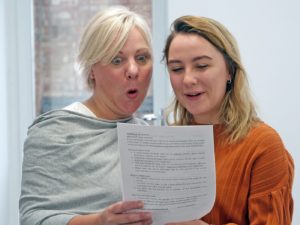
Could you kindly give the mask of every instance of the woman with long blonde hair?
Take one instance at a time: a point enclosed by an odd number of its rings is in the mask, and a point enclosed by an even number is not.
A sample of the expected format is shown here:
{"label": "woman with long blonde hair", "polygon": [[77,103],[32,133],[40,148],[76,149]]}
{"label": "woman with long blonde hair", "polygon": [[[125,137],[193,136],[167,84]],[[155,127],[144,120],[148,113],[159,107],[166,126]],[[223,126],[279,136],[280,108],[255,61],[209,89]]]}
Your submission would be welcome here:
{"label": "woman with long blonde hair", "polygon": [[216,164],[216,197],[214,206],[208,214],[198,220],[177,223],[183,225],[205,225],[209,224],[224,225],[256,225],[260,224],[269,225],[291,225],[293,210],[292,188],[294,170],[293,161],[277,132],[268,125],[259,119],[252,99],[245,69],[242,64],[237,44],[230,32],[220,23],[210,18],[191,16],[184,16],[174,20],[171,33],[167,39],[164,51],[164,57],[169,73],[171,83],[175,96],[169,115],[172,119],[172,125],[213,125],[214,131],[215,156]]}

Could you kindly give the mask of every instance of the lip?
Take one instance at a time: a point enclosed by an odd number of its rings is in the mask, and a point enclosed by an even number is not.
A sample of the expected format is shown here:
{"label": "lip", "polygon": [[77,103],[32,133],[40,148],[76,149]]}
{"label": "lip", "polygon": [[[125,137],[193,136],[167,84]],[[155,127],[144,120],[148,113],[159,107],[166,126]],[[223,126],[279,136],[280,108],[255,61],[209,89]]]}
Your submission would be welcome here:
{"label": "lip", "polygon": [[194,92],[190,92],[184,93],[184,95],[187,99],[192,100],[197,100],[201,98],[205,92],[200,91],[196,92],[196,91]]}
{"label": "lip", "polygon": [[136,99],[138,95],[139,92],[137,88],[131,88],[126,91],[126,96],[130,99]]}

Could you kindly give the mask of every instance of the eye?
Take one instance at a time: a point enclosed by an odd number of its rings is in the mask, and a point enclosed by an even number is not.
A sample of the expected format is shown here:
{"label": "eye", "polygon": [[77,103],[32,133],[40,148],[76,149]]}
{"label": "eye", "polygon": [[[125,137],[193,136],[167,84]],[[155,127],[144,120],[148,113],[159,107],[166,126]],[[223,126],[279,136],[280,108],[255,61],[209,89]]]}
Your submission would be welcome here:
{"label": "eye", "polygon": [[149,56],[147,55],[138,55],[137,57],[136,55],[136,59],[140,64],[144,64],[147,63],[147,62],[149,58]]}
{"label": "eye", "polygon": [[200,65],[196,65],[196,68],[200,70],[203,70],[207,68],[209,66],[206,64],[198,64]]}
{"label": "eye", "polygon": [[117,56],[113,58],[111,62],[113,65],[120,65],[122,62],[123,61],[121,57]]}
{"label": "eye", "polygon": [[170,71],[174,73],[179,73],[183,71],[183,67],[173,67],[169,68],[169,72]]}

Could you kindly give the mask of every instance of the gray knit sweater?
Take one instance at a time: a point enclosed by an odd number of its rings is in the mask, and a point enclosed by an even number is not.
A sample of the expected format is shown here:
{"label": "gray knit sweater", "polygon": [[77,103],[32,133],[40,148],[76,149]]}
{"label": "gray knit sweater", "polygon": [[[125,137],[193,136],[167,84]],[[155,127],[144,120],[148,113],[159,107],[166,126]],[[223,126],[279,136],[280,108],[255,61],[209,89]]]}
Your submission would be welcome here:
{"label": "gray knit sweater", "polygon": [[24,145],[24,155],[22,177],[22,183],[20,201],[20,221],[21,225],[66,225],[73,216],[80,214],[86,214],[98,212],[109,205],[113,203],[121,200],[121,187],[119,157],[119,153],[117,147],[117,135],[116,126],[117,122],[145,124],[142,120],[131,118],[119,121],[106,121],[65,110],[55,110],[42,115],[35,120],[33,124],[29,127],[28,136]]}

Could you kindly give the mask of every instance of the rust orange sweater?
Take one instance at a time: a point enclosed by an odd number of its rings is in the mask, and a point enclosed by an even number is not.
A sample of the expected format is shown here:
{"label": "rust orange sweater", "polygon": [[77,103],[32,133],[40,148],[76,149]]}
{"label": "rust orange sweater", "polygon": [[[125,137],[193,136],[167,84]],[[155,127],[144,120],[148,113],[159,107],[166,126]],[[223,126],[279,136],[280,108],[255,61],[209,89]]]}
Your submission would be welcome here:
{"label": "rust orange sweater", "polygon": [[258,126],[252,129],[244,140],[234,144],[224,144],[224,137],[220,136],[223,128],[219,125],[214,126],[215,147],[216,169],[216,182],[217,186],[216,193],[216,198],[214,206],[209,214],[201,219],[211,224],[222,225],[291,225],[293,209],[293,200],[291,194],[294,168],[293,161],[276,131],[264,123],[260,123]]}

